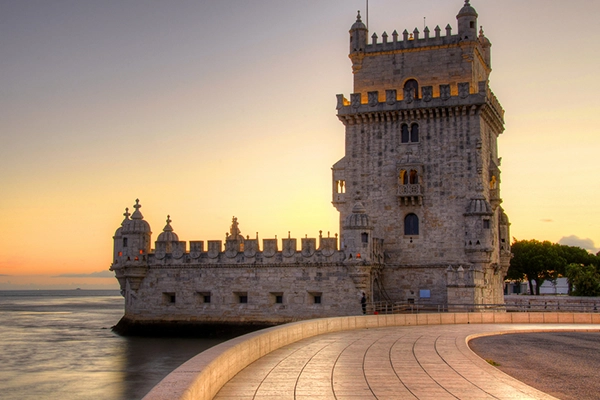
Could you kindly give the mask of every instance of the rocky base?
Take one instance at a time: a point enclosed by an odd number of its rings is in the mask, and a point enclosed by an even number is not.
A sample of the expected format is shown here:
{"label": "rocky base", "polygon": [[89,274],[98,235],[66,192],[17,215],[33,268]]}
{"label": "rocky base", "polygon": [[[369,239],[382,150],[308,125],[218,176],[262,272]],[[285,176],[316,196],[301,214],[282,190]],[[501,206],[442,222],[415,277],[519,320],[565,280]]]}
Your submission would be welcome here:
{"label": "rocky base", "polygon": [[124,317],[112,328],[112,331],[122,336],[164,337],[194,337],[209,338],[213,337],[224,338],[233,338],[244,334],[277,325],[273,324],[256,322],[232,323],[203,322],[193,321],[137,321]]}

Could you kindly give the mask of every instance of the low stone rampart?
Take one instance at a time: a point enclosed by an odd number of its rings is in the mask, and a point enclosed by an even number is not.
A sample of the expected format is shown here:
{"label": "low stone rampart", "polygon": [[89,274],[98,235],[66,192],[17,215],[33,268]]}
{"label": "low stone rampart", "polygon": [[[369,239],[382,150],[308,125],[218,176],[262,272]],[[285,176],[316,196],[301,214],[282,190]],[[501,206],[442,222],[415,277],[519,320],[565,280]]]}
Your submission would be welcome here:
{"label": "low stone rampart", "polygon": [[568,324],[600,324],[600,314],[584,313],[528,313],[446,313],[424,314],[402,314],[342,317],[317,319],[291,323],[258,331],[227,341],[199,354],[182,365],[166,377],[145,396],[143,400],[211,400],[222,386],[248,365],[273,351],[302,339],[322,334],[356,329],[400,326],[458,324],[525,324],[529,323]]}

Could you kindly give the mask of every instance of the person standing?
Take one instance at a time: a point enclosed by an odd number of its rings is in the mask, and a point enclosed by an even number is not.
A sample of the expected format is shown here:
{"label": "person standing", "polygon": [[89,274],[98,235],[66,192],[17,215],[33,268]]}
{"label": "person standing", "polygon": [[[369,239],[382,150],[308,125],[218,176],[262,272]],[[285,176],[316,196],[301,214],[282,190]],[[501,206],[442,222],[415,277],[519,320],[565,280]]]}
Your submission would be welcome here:
{"label": "person standing", "polygon": [[366,296],[364,292],[362,292],[361,305],[363,314],[366,314],[366,306],[367,300]]}

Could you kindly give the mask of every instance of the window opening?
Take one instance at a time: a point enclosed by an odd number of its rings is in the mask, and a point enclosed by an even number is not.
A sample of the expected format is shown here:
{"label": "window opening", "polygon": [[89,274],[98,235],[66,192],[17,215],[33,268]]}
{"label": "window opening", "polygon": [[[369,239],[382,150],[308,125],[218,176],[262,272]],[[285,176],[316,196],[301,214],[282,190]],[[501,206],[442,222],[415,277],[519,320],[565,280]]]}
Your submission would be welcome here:
{"label": "window opening", "polygon": [[408,184],[408,175],[406,170],[401,170],[399,176],[401,184],[405,185]]}
{"label": "window opening", "polygon": [[128,247],[128,238],[123,238],[123,247]]}
{"label": "window opening", "polygon": [[404,220],[404,234],[407,235],[418,235],[419,233],[419,221],[418,217],[414,214],[407,214]]}
{"label": "window opening", "polygon": [[411,92],[412,92],[413,96],[414,99],[418,99],[418,82],[414,79],[409,79],[404,85],[404,92],[406,93],[407,90]]}
{"label": "window opening", "polygon": [[406,124],[402,124],[401,129],[401,143],[408,143],[409,141],[409,132],[408,125]]}
{"label": "window opening", "polygon": [[413,142],[418,142],[419,140],[419,125],[415,123],[411,125],[411,136],[410,141]]}
{"label": "window opening", "polygon": [[411,170],[410,173],[410,184],[418,184],[418,174],[416,170]]}

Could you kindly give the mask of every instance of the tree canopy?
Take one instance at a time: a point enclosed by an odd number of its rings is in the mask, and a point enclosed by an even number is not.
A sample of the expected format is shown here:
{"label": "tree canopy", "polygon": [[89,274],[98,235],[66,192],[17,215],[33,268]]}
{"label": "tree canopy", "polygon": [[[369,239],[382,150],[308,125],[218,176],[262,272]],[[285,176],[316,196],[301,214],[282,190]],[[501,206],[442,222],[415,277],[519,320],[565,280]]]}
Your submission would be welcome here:
{"label": "tree canopy", "polygon": [[[600,271],[600,255],[591,254],[587,250],[577,247],[557,244],[546,241],[541,242],[534,239],[532,240],[515,240],[511,249],[513,254],[506,278],[518,281],[528,280],[531,294],[539,295],[541,286],[545,280],[554,280],[560,276],[566,276],[569,280],[569,289],[574,285],[577,293],[591,293],[595,290],[593,280]],[[570,273],[567,266],[571,266]],[[535,289],[532,285],[535,281]]]}

